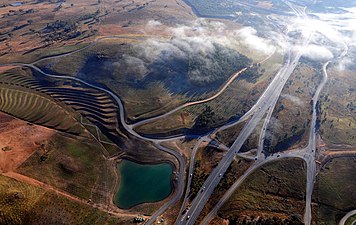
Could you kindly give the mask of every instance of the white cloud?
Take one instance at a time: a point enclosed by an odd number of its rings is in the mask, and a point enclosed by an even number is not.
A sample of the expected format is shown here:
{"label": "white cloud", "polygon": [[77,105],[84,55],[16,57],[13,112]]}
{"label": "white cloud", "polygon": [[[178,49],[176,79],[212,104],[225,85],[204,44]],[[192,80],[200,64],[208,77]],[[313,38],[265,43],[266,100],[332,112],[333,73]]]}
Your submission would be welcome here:
{"label": "white cloud", "polygon": [[[330,50],[323,46],[320,46],[311,44],[309,45],[303,49],[303,56],[304,56],[310,59],[315,60],[322,61],[326,61],[331,59],[334,57],[332,52]],[[298,46],[297,48],[299,48]]]}
{"label": "white cloud", "polygon": [[160,21],[155,20],[151,20],[147,22],[146,26],[146,30],[151,30],[156,28],[163,25],[162,24]]}
{"label": "white cloud", "polygon": [[245,44],[253,50],[261,52],[265,54],[270,54],[275,51],[275,47],[271,44],[271,42],[258,36],[257,37],[257,32],[254,28],[250,27],[246,27],[239,30],[239,31],[237,35],[241,40],[241,42]]}
{"label": "white cloud", "polygon": [[284,94],[280,97],[283,97],[289,100],[295,104],[299,106],[303,106],[304,105],[301,99],[295,96],[293,96],[288,94]]}

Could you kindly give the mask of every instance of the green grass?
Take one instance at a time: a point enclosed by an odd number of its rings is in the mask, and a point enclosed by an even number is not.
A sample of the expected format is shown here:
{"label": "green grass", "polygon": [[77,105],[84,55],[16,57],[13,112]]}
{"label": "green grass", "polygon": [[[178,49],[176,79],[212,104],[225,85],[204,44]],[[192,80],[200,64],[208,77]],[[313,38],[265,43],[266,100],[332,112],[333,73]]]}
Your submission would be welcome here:
{"label": "green grass", "polygon": [[106,161],[102,155],[101,148],[97,143],[89,140],[81,139],[76,139],[60,135],[56,135],[47,142],[43,148],[36,152],[18,168],[19,172],[49,184],[83,199],[87,199],[91,198],[101,203],[106,203],[113,188],[114,175],[113,168],[110,169],[111,165]]}
{"label": "green grass", "polygon": [[352,216],[348,219],[347,220],[345,223],[345,225],[352,225],[356,223],[352,223],[356,221],[356,215],[355,215],[353,216]]}
{"label": "green grass", "polygon": [[328,144],[343,144],[356,145],[356,129],[355,108],[352,106],[355,104],[356,94],[354,87],[356,86],[355,71],[340,71],[335,68],[329,68],[328,72],[329,76],[328,82],[323,90],[320,100],[321,104],[321,114],[320,119],[321,123],[320,130],[320,134],[325,142]]}
{"label": "green grass", "polygon": [[16,225],[23,224],[43,225],[52,224],[66,224],[70,225],[79,224],[129,224],[133,219],[125,218],[117,218],[84,204],[70,200],[65,197],[58,195],[53,192],[44,190],[39,187],[23,183],[4,176],[0,175],[0,224]]}
{"label": "green grass", "polygon": [[314,209],[315,220],[321,224],[330,225],[337,224],[342,217],[348,212],[356,208],[356,193],[353,191],[356,190],[356,183],[354,178],[356,167],[356,163],[353,158],[337,158],[327,163],[318,175],[313,195],[313,199],[317,204]]}
{"label": "green grass", "polygon": [[18,118],[25,120],[29,122],[45,126],[70,133],[80,135],[85,132],[85,128],[76,120],[74,118],[75,113],[71,110],[61,103],[56,101],[50,97],[31,89],[24,88],[19,86],[3,84],[0,84],[0,110]]}
{"label": "green grass", "polygon": [[268,130],[265,146],[268,152],[277,152],[297,148],[302,148],[306,146],[309,132],[309,124],[312,116],[311,113],[312,108],[310,102],[313,96],[317,86],[320,81],[321,76],[317,68],[312,67],[309,65],[303,63],[298,65],[295,71],[294,71],[284,87],[273,112],[271,120],[267,128]]}
{"label": "green grass", "polygon": [[305,171],[305,163],[299,159],[283,159],[266,164],[251,174],[233,194],[230,199],[226,202],[218,213],[220,217],[227,219],[238,218],[242,218],[246,216],[254,216],[258,215],[264,218],[270,218],[274,216],[285,218],[293,214],[303,215],[305,202],[304,200],[306,176]]}

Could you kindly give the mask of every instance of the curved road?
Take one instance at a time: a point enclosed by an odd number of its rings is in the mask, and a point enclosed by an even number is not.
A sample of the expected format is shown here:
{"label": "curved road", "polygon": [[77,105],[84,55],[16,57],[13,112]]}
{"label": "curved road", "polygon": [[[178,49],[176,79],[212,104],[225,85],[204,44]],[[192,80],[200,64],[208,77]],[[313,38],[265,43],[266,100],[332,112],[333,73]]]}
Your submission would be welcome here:
{"label": "curved road", "polygon": [[158,116],[143,120],[139,122],[129,125],[131,127],[136,127],[145,124],[161,119],[170,115],[180,110],[189,106],[193,106],[193,105],[205,103],[215,99],[216,98],[223,93],[230,84],[242,73],[252,66],[248,67],[246,67],[236,73],[228,79],[228,80],[221,88],[217,93],[210,97],[206,99],[186,103],[168,112]]}
{"label": "curved road", "polygon": [[313,110],[312,121],[310,126],[309,137],[309,142],[306,148],[307,152],[305,158],[307,165],[307,176],[306,199],[306,206],[304,218],[305,225],[311,225],[311,207],[312,195],[314,187],[316,169],[315,168],[316,147],[317,133],[316,127],[317,113],[317,104],[319,97],[321,91],[327,81],[327,67],[331,61],[329,61],[323,65],[323,78],[316,91],[312,99],[313,103]]}
{"label": "curved road", "polygon": [[[238,152],[243,144],[255,128],[270,107],[274,108],[277,101],[287,80],[294,70],[302,55],[303,48],[300,48],[298,52],[294,55],[292,62],[290,59],[291,54],[288,54],[288,58],[286,63],[272,81],[257,103],[253,106],[256,108],[252,117],[242,130],[230,149],[214,169],[205,182],[198,195],[192,202],[191,206],[187,213],[183,216],[179,215],[176,224],[194,224],[201,211],[209,199],[215,188],[219,183],[234,157]],[[302,46],[307,47],[314,32],[313,30],[308,38],[304,40]]]}
{"label": "curved road", "polygon": [[[240,74],[244,72],[248,69],[253,67],[253,64],[249,66],[244,68],[237,72],[229,78],[216,94],[212,96],[205,99],[192,102],[188,102],[166,113],[147,119],[134,123],[128,126],[135,127],[149,123],[168,116],[184,108],[195,105],[200,104],[202,104],[213,100],[221,95],[228,87]],[[256,64],[260,64],[263,63],[273,56],[275,53],[275,51],[269,55],[264,59],[258,63]],[[250,110],[245,116],[243,120],[252,114],[253,110]]]}
{"label": "curved road", "polygon": [[[356,215],[356,210],[352,210],[354,211],[351,211],[348,213],[340,220],[339,225],[345,225],[345,222],[352,216]],[[356,224],[356,219],[353,221],[352,221],[351,225],[352,225]]]}
{"label": "curved road", "polygon": [[158,211],[156,211],[146,223],[146,224],[150,225],[154,223],[156,221],[157,217],[164,213],[170,206],[174,204],[182,197],[183,193],[183,189],[185,164],[183,156],[178,153],[177,151],[161,146],[158,142],[154,142],[154,145],[159,149],[172,155],[176,157],[179,163],[178,182],[177,189],[176,193],[172,199],[161,207]]}

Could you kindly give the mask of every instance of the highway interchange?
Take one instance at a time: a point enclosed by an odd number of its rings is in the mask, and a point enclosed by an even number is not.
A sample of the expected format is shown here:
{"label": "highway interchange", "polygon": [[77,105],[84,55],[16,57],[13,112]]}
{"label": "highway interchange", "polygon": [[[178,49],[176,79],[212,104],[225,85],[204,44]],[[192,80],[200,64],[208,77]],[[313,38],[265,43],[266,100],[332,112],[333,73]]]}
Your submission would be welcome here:
{"label": "highway interchange", "polygon": [[[51,59],[67,56],[85,49],[103,39],[110,38],[124,38],[119,36],[100,37],[93,43],[78,50],[60,55],[47,57],[32,63],[13,63],[1,65],[0,66],[18,66],[31,68],[46,76],[58,79],[74,80],[87,86],[104,92],[110,95],[116,102],[119,107],[119,111],[120,121],[125,130],[139,139],[151,142],[159,149],[173,155],[177,158],[179,165],[177,176],[178,183],[177,188],[173,197],[157,211],[153,214],[146,224],[151,224],[170,207],[179,201],[182,197],[185,190],[183,202],[175,224],[179,225],[186,224],[195,224],[196,220],[215,189],[223,177],[226,171],[236,156],[247,157],[238,152],[251,133],[255,130],[262,119],[265,118],[260,134],[257,152],[254,163],[245,172],[230,188],[219,201],[209,214],[204,219],[202,224],[208,224],[221,207],[249,175],[268,162],[279,159],[291,157],[303,159],[307,165],[306,205],[305,210],[304,221],[306,225],[311,225],[311,200],[316,174],[316,164],[315,166],[317,132],[316,128],[317,114],[317,104],[320,93],[327,81],[327,67],[331,61],[326,62],[323,67],[323,78],[316,91],[313,97],[313,108],[312,121],[310,127],[308,146],[303,149],[283,152],[266,157],[263,153],[263,145],[266,132],[266,128],[269,122],[276,104],[288,79],[296,67],[303,53],[302,47],[298,52],[292,52],[289,47],[285,63],[255,104],[248,112],[237,121],[225,125],[199,138],[193,148],[188,169],[188,173],[185,173],[185,161],[182,155],[176,151],[162,146],[162,142],[184,139],[184,135],[180,136],[163,138],[150,138],[139,134],[133,129],[137,126],[161,119],[183,108],[191,105],[204,103],[212,100],[222,93],[231,82],[241,73],[247,69],[246,68],[238,72],[224,84],[218,93],[207,99],[185,104],[167,113],[141,121],[135,124],[127,124],[125,118],[125,110],[121,99],[116,94],[109,90],[89,83],[73,76],[57,75],[50,74],[45,72],[35,65],[36,63]],[[204,183],[201,189],[188,207],[190,189],[196,154],[200,146],[205,142],[207,143],[213,140],[212,136],[218,132],[234,126],[243,121],[248,121],[231,147],[219,145],[226,153]],[[290,3],[286,2],[292,8],[296,15],[306,17],[305,10],[301,10],[294,8]],[[302,46],[308,46],[311,37],[315,33],[311,32],[309,37],[304,40]]]}

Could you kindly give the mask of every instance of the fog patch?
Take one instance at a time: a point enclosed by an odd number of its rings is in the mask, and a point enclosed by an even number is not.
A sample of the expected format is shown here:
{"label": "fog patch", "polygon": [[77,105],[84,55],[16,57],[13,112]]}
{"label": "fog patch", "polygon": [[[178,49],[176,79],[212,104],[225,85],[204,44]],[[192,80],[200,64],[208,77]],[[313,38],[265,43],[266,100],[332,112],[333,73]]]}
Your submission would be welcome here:
{"label": "fog patch", "polygon": [[284,94],[280,96],[290,101],[296,105],[301,106],[305,105],[304,104],[303,102],[299,97],[287,94]]}
{"label": "fog patch", "polygon": [[[303,49],[303,56],[315,61],[327,61],[333,58],[334,58],[334,56],[332,52],[328,49],[325,47],[317,45],[311,44],[309,45]],[[297,47],[295,48],[299,48],[301,47]]]}

